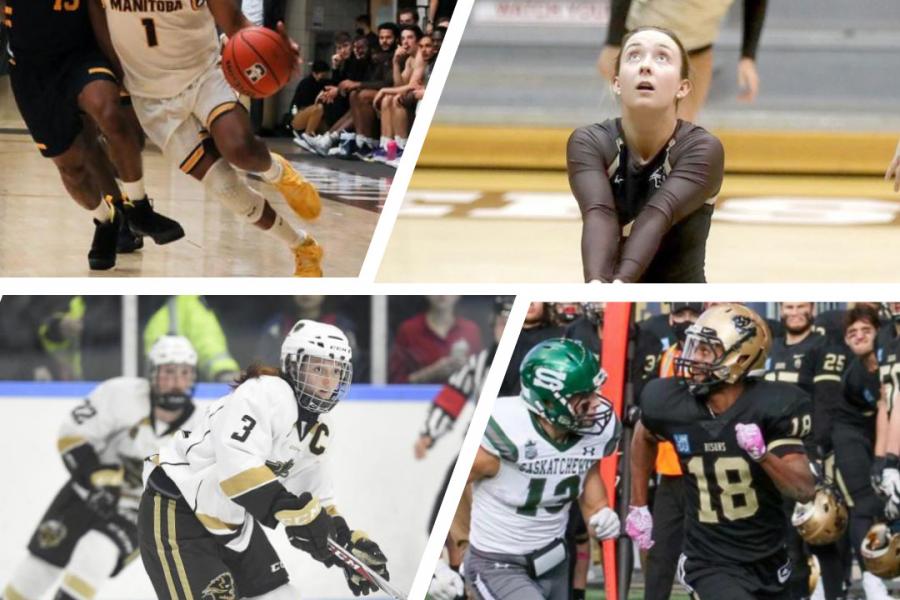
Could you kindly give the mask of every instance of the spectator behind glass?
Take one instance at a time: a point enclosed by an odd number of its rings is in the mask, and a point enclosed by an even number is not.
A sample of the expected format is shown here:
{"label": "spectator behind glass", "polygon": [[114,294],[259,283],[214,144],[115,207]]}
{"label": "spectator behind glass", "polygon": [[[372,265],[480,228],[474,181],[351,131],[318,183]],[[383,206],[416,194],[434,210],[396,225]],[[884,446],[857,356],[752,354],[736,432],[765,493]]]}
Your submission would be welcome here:
{"label": "spectator behind glass", "polygon": [[282,342],[295,323],[301,319],[310,319],[337,326],[345,333],[352,349],[353,382],[368,382],[368,352],[359,345],[356,325],[353,319],[338,309],[331,310],[326,304],[327,300],[325,296],[317,295],[291,295],[291,304],[268,318],[259,333],[254,361],[266,365],[280,365],[280,351]]}
{"label": "spectator behind glass", "polygon": [[185,336],[193,344],[198,356],[198,381],[209,381],[231,382],[240,374],[239,365],[229,352],[225,335],[216,315],[207,305],[201,296],[172,296],[167,298],[162,306],[152,314],[143,331],[144,352],[145,356],[159,336],[169,334]]}
{"label": "spectator behind glass", "polygon": [[37,331],[41,346],[45,353],[49,370],[36,373],[36,377],[44,379],[69,380],[100,380],[121,374],[121,298],[112,296],[42,296],[31,299],[35,309],[43,315]]}
{"label": "spectator behind glass", "polygon": [[480,328],[473,321],[455,315],[455,308],[460,296],[450,295],[446,296],[427,296],[428,304],[427,310],[402,322],[397,330],[389,358],[389,383],[443,383],[456,370],[460,368],[471,353],[480,351],[482,346]]}
{"label": "spectator behind glass", "polygon": [[330,70],[327,64],[322,61],[315,61],[312,66],[311,73],[299,82],[292,100],[291,112],[293,116],[291,122],[292,129],[298,132],[302,131],[311,135],[316,135],[321,127],[324,131],[327,125],[323,121],[325,114],[325,105],[321,100],[320,95],[328,83],[327,76]]}

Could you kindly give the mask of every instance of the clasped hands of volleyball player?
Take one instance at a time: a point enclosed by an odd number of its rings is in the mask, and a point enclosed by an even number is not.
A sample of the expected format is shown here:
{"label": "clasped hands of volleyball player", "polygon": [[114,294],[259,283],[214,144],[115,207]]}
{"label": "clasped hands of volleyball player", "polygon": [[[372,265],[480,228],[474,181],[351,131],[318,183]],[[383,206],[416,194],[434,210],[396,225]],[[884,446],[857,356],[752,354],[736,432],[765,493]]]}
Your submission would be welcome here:
{"label": "clasped hands of volleyball player", "polygon": [[339,515],[331,516],[310,493],[304,492],[298,496],[292,506],[276,509],[275,514],[278,521],[285,525],[285,530],[291,544],[309,554],[316,560],[328,567],[336,565],[343,568],[349,589],[356,595],[365,595],[378,590],[376,586],[359,575],[350,567],[339,561],[332,553],[328,546],[329,538],[348,550],[358,559],[386,580],[391,579],[386,566],[387,560],[377,543],[368,538],[364,532],[350,529],[345,519]]}
{"label": "clasped hands of volleyball player", "polygon": [[[654,544],[652,537],[653,523],[651,514],[647,506],[636,506],[632,505],[626,518],[625,525],[626,534],[635,542],[640,550],[645,551],[650,549]],[[759,462],[766,456],[766,444],[759,426],[753,423],[747,424],[738,423],[735,427],[737,445],[745,451],[752,460]]]}

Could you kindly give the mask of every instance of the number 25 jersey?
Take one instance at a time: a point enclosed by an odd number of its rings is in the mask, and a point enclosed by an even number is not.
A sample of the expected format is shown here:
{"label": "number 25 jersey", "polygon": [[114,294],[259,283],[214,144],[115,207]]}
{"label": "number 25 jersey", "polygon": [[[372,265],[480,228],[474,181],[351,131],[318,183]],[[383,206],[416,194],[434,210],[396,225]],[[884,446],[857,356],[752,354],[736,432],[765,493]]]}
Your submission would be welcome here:
{"label": "number 25 jersey", "polygon": [[600,459],[616,450],[621,426],[608,404],[608,418],[598,423],[596,435],[571,435],[563,441],[553,441],[544,431],[537,417],[519,397],[502,397],[497,399],[481,445],[484,450],[500,458],[500,468],[495,476],[474,483],[470,538],[471,545],[481,551],[508,554],[525,554],[541,548],[565,534],[570,503],[580,497],[586,475]]}
{"label": "number 25 jersey", "polygon": [[804,453],[803,439],[811,429],[810,402],[807,394],[798,387],[788,383],[746,380],[744,390],[733,405],[720,415],[714,415],[703,400],[695,398],[678,378],[655,379],[645,387],[641,397],[642,423],[649,432],[673,443],[686,478],[686,521],[684,553],[689,558],[715,564],[744,564],[763,559],[781,550],[785,542],[785,517],[782,506],[782,495],[760,465],[755,462],[737,445],[735,425],[752,423],[759,426],[770,454],[781,456],[791,453]]}

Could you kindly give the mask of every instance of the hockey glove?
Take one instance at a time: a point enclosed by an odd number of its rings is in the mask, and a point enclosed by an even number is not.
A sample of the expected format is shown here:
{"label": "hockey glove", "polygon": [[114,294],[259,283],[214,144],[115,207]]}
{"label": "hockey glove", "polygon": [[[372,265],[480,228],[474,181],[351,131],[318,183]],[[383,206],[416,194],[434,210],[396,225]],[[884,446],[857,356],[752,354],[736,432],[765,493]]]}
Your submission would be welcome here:
{"label": "hockey glove", "polygon": [[461,600],[465,598],[464,582],[462,577],[458,572],[454,570],[442,559],[438,561],[433,578],[429,586],[428,595],[432,600]]}
{"label": "hockey glove", "polygon": [[[377,544],[369,538],[364,532],[357,530],[351,532],[351,539],[349,544],[345,546],[353,555],[386,580],[391,579],[386,567],[387,559]],[[348,586],[354,596],[367,595],[371,592],[377,592],[379,588],[359,575],[349,566],[343,566]]]}
{"label": "hockey glove", "polygon": [[117,507],[121,494],[121,489],[124,478],[124,469],[118,465],[102,465],[91,473],[89,479],[90,487],[86,503],[89,509],[103,519],[109,519],[117,513]]}
{"label": "hockey glove", "polygon": [[626,534],[635,542],[640,550],[645,551],[650,549],[654,544],[652,537],[653,523],[652,516],[647,506],[630,506],[628,514],[626,518],[625,527]]}
{"label": "hockey glove", "polygon": [[331,555],[327,543],[328,538],[334,535],[335,527],[332,517],[323,509],[319,501],[308,492],[304,492],[298,496],[289,498],[286,496],[277,500],[274,512],[275,518],[285,526],[285,530],[289,540],[292,545],[310,554],[315,559],[328,565]]}
{"label": "hockey glove", "polygon": [[737,444],[741,448],[749,455],[752,460],[759,462],[764,458],[767,452],[766,444],[759,426],[753,423],[747,424],[738,423],[735,426]]}

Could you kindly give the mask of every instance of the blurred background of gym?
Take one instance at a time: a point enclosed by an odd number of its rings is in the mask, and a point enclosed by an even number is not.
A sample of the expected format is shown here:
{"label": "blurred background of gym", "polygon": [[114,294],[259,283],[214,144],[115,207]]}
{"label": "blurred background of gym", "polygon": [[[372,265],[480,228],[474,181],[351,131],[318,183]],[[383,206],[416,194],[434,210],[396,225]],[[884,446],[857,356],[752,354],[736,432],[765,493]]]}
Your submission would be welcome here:
{"label": "blurred background of gym", "polygon": [[[726,154],[726,175],[708,244],[707,275],[708,281],[896,281],[896,268],[882,257],[900,252],[898,197],[882,179],[900,135],[900,82],[892,75],[900,71],[900,4],[887,0],[858,3],[835,0],[770,0],[756,59],[761,84],[753,103],[739,102],[736,68],[740,56],[743,2],[736,0],[728,11],[713,49],[714,63],[710,96],[696,121],[722,139]],[[597,68],[597,58],[605,41],[610,9],[610,0],[538,1],[476,0],[380,271],[380,280],[581,281],[580,215],[565,176],[565,142],[573,128],[618,115],[618,108]]]}

